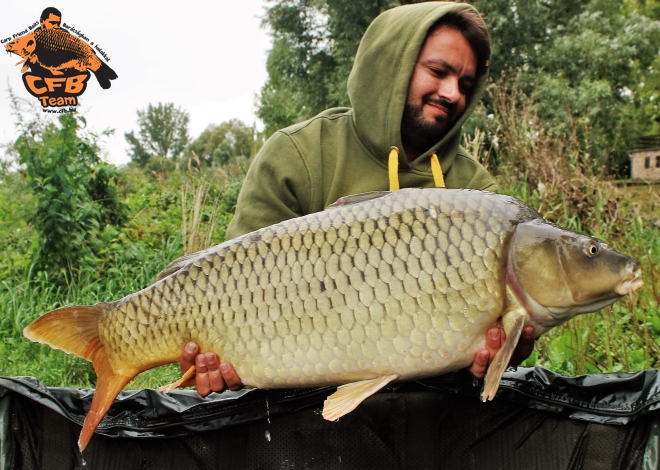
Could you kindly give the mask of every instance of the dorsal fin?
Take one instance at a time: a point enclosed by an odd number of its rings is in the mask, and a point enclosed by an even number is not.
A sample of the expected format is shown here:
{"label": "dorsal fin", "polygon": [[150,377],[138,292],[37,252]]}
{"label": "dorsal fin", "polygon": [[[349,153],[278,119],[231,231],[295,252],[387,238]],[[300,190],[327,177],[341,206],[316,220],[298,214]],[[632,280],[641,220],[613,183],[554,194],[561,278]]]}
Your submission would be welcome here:
{"label": "dorsal fin", "polygon": [[218,245],[196,252],[181,256],[170,263],[157,275],[157,281],[158,281],[176,272],[194,262],[196,259],[205,257],[211,253],[219,250],[227,241]]}
{"label": "dorsal fin", "polygon": [[156,280],[159,281],[178,271],[183,267],[187,265],[189,261],[196,257],[197,253],[192,253],[181,257],[176,259],[166,266],[162,271],[158,273]]}
{"label": "dorsal fin", "polygon": [[355,204],[374,199],[382,197],[392,193],[392,191],[372,191],[353,195],[345,196],[340,198],[332,204],[327,207],[326,206],[326,210],[332,208],[341,207],[349,205]]}

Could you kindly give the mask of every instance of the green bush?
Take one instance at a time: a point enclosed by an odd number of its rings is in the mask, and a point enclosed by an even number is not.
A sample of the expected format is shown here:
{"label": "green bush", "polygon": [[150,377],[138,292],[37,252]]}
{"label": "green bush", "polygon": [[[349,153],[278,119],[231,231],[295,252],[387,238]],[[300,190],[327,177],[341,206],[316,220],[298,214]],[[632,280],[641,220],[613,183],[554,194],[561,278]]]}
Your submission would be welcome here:
{"label": "green bush", "polygon": [[89,133],[84,136],[80,125],[85,123],[83,117],[73,114],[63,114],[56,123],[48,123],[39,134],[30,129],[24,129],[14,146],[19,156],[19,162],[24,165],[28,184],[36,204],[36,210],[31,221],[38,235],[38,244],[33,253],[34,270],[50,272],[59,280],[79,270],[86,262],[95,260],[108,232],[106,226],[121,226],[125,220],[125,210],[112,183],[116,176],[115,168],[100,159],[96,136]]}

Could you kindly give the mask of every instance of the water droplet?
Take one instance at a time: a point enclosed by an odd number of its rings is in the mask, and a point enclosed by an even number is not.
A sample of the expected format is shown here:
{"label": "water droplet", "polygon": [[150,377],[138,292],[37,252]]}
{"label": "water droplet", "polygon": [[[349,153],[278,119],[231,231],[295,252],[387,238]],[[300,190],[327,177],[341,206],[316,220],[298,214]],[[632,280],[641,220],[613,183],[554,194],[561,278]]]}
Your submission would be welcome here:
{"label": "water droplet", "polygon": [[265,437],[268,442],[272,441],[271,440],[271,436],[269,431],[267,429],[265,432]]}

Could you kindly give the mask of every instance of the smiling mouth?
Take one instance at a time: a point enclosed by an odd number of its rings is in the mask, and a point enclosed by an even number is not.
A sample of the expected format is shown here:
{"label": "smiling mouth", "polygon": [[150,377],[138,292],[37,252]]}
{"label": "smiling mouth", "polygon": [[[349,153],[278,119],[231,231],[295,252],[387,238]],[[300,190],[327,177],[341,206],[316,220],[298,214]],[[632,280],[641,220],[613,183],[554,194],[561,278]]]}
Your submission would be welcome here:
{"label": "smiling mouth", "polygon": [[450,104],[443,101],[426,100],[425,104],[431,107],[434,113],[440,115],[436,117],[443,117],[447,119],[450,118],[453,113],[453,106]]}

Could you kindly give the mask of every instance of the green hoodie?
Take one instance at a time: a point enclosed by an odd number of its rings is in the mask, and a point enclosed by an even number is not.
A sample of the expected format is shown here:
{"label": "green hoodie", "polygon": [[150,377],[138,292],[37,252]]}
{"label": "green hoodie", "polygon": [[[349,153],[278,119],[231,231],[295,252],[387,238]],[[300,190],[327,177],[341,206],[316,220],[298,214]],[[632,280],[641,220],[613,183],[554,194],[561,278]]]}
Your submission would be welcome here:
{"label": "green hoodie", "polygon": [[458,4],[441,2],[429,2],[397,7],[383,13],[373,21],[361,41],[348,82],[348,93],[353,108],[330,108],[311,119],[276,132],[264,145],[251,164],[238,198],[236,213],[227,230],[227,239],[288,219],[320,211],[343,196],[371,191],[389,189],[388,158],[391,146],[399,147],[399,178],[401,187],[434,187],[429,157],[434,151],[439,158],[447,187],[496,191],[496,183],[484,168],[460,147],[461,127],[476,106],[485,88],[487,73],[486,67],[477,77],[463,114],[440,142],[409,164],[404,152],[400,133],[401,121],[409,84],[418,55],[430,27]]}

